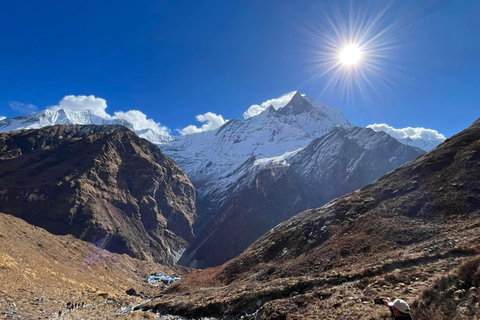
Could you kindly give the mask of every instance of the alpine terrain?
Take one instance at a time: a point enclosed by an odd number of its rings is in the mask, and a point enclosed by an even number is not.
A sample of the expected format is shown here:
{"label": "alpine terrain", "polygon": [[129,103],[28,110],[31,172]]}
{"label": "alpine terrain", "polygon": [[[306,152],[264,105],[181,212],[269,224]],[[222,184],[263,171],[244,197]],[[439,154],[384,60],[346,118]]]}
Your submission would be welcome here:
{"label": "alpine terrain", "polygon": [[[473,319],[480,316],[480,170],[480,120],[428,153],[401,143],[385,133],[353,126],[336,110],[296,92],[285,106],[267,108],[263,113],[244,120],[232,120],[216,130],[178,137],[160,137],[152,131],[144,131],[156,145],[138,136],[130,123],[106,122],[91,112],[60,110],[0,121],[0,128],[11,130],[0,134],[0,281],[4,284],[0,291],[0,314],[8,318],[39,318],[186,319],[204,317],[216,319],[340,319],[357,318],[378,320],[388,318],[388,309],[373,304],[373,297],[402,298],[409,302],[416,320],[430,319],[432,314],[441,319]],[[145,280],[153,273],[166,273],[183,277],[176,285],[148,284]],[[201,271],[180,267],[167,267],[179,262],[194,267],[219,266]]]}
{"label": "alpine terrain", "polygon": [[220,209],[218,214],[209,222],[203,232],[186,251],[179,263],[194,267],[207,267],[219,265],[238,255],[258,238],[277,224],[306,209],[319,207],[330,200],[355,190],[370,183],[382,175],[423,154],[421,150],[403,145],[385,133],[352,126],[347,129],[337,126],[328,133],[314,140],[304,148],[281,159],[269,159],[254,163],[236,182],[235,189],[227,189],[232,194]]}
{"label": "alpine terrain", "polygon": [[373,299],[379,297],[404,299],[410,304],[414,319],[457,319],[476,319],[480,314],[480,118],[469,128],[447,140],[430,152],[378,179],[374,183],[336,199],[319,208],[307,210],[276,226],[253,244],[241,255],[219,267],[191,273],[182,281],[166,290],[162,296],[135,309],[192,317],[207,316],[255,319],[387,319],[389,312],[387,308],[373,304]]}
{"label": "alpine terrain", "polygon": [[[168,267],[148,261],[136,259],[124,254],[115,254],[69,235],[54,235],[41,228],[31,225],[19,218],[0,212],[0,319],[148,319],[148,312],[137,315],[126,312],[147,298],[156,295],[160,287],[149,286],[145,280],[151,272],[161,272],[172,275],[184,276],[189,270],[182,267]],[[156,318],[153,313],[150,319]]]}
{"label": "alpine terrain", "polygon": [[[258,238],[277,224],[306,209],[320,206],[334,198],[355,190],[372,182],[384,174],[416,158],[425,151],[402,144],[385,133],[354,126],[343,116],[339,109],[328,106],[306,95],[296,92],[290,95],[285,105],[268,108],[260,114],[243,120],[232,120],[215,130],[186,135],[180,137],[160,136],[152,130],[135,130],[137,134],[155,143],[183,169],[197,190],[198,217],[193,225],[195,237],[180,235],[185,240],[192,241],[178,263],[192,267],[201,268],[218,265],[238,255]],[[88,111],[48,110],[27,116],[0,121],[0,131],[6,131],[41,127],[46,125],[67,123],[78,124],[109,124],[120,123],[133,129],[133,125],[123,120],[104,119]]]}

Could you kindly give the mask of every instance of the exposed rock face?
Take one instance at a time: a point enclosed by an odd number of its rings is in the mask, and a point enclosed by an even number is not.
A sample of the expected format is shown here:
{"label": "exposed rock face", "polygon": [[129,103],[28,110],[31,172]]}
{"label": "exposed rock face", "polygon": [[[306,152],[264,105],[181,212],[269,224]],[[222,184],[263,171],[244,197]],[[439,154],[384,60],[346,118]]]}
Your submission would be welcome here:
{"label": "exposed rock face", "polygon": [[187,177],[175,163],[161,152],[159,148],[123,126],[65,126],[48,127],[37,130],[26,130],[0,134],[0,211],[14,215],[56,234],[69,234],[114,252],[128,254],[134,257],[170,264],[176,263],[188,242],[193,239],[192,225],[196,218],[195,189]]}
{"label": "exposed rock face", "polygon": [[[226,190],[233,195],[209,224],[200,237],[186,251],[180,262],[191,267],[209,267],[221,264],[235,257],[266,232],[279,223],[306,209],[318,207],[332,199],[353,191],[370,183],[384,174],[420,156],[423,151],[402,144],[387,134],[364,128],[352,127],[345,129],[339,126],[325,135],[312,141],[307,147],[290,157],[285,158],[286,165],[265,164],[257,166],[239,179],[241,181],[252,181],[246,186],[238,189],[238,185]],[[288,106],[280,110],[288,110]]]}

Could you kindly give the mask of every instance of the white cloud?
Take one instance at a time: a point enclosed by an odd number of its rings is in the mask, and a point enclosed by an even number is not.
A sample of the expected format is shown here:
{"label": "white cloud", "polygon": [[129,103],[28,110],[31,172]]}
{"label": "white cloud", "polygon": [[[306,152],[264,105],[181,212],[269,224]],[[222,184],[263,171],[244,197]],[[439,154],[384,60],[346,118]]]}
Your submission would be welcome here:
{"label": "white cloud", "polygon": [[105,99],[96,97],[92,95],[88,96],[82,95],[77,96],[73,95],[67,95],[60,101],[58,105],[48,107],[48,109],[55,110],[65,109],[78,111],[85,110],[91,110],[95,114],[103,118],[111,120],[116,119],[122,119],[131,123],[134,130],[147,130],[149,129],[158,134],[168,136],[170,135],[170,130],[166,127],[156,122],[152,119],[148,119],[146,115],[140,111],[136,110],[130,110],[125,112],[121,111],[114,112],[113,117],[106,112],[107,107],[107,103]]}
{"label": "white cloud", "polygon": [[115,112],[113,118],[116,119],[122,119],[132,123],[134,130],[141,130],[150,129],[156,133],[165,136],[170,136],[170,130],[166,127],[159,124],[161,123],[157,123],[152,119],[148,119],[146,115],[142,112],[137,110],[131,110],[126,112],[119,111]]}
{"label": "white cloud", "polygon": [[182,135],[191,134],[206,131],[217,129],[227,122],[222,115],[218,115],[211,112],[204,113],[206,114],[196,116],[196,120],[199,122],[204,123],[200,129],[194,125],[190,125],[182,129],[178,130]]}
{"label": "white cloud", "polygon": [[435,140],[440,140],[444,141],[446,139],[444,135],[433,129],[428,129],[420,127],[412,128],[414,127],[409,127],[398,129],[395,128],[386,124],[374,124],[366,126],[376,131],[383,131],[389,134],[393,137],[397,139],[401,139],[410,138],[414,140],[416,139]]}
{"label": "white cloud", "polygon": [[407,139],[413,142],[423,140],[425,143],[422,145],[415,145],[420,147],[425,150],[429,150],[442,142],[446,139],[444,135],[435,130],[420,127],[412,128],[414,127],[409,127],[397,129],[393,127],[386,124],[374,124],[366,126],[376,131],[383,131],[387,133],[394,138],[403,142]]}
{"label": "white cloud", "polygon": [[55,111],[58,110],[65,109],[77,111],[84,110],[91,110],[97,115],[101,117],[108,118],[112,117],[106,113],[107,104],[105,99],[96,97],[92,95],[88,96],[82,95],[77,96],[73,95],[67,95],[60,101],[58,106],[52,106],[48,108]]}
{"label": "white cloud", "polygon": [[247,111],[243,113],[243,117],[246,119],[259,114],[263,112],[265,110],[271,105],[277,110],[285,106],[292,98],[296,91],[295,91],[285,94],[278,98],[268,100],[259,105],[252,105]]}
{"label": "white cloud", "polygon": [[4,120],[5,119],[7,118],[4,116],[0,116],[0,121]]}
{"label": "white cloud", "polygon": [[29,113],[27,114],[38,112],[39,110],[35,105],[31,104],[18,102],[16,101],[11,101],[13,102],[9,102],[10,107],[14,110],[21,113]]}

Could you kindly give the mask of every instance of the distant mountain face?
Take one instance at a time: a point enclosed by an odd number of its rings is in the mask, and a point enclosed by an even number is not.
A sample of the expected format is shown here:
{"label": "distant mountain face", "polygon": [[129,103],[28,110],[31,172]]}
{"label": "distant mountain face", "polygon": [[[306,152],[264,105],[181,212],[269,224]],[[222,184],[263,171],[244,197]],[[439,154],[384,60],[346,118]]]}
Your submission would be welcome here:
{"label": "distant mountain face", "polygon": [[161,152],[157,146],[139,137],[123,125],[109,126],[73,126],[66,125],[46,127],[41,129],[18,131],[0,134],[0,211],[14,215],[56,234],[70,234],[116,253],[126,253],[135,257],[173,265],[180,257],[188,242],[193,239],[192,226],[196,218],[195,189],[187,177],[175,163]]}
{"label": "distant mountain face", "polygon": [[128,127],[132,125],[126,121],[122,120],[111,120],[105,119],[97,115],[91,110],[76,111],[63,109],[55,111],[47,109],[40,112],[28,115],[16,117],[11,119],[5,119],[0,122],[0,132],[6,132],[24,129],[37,129],[48,126],[63,124],[78,124],[83,125],[87,124],[100,125],[112,125],[121,124]]}
{"label": "distant mountain face", "polygon": [[396,139],[400,142],[406,145],[411,146],[427,151],[429,151],[433,149],[438,145],[438,141],[436,140],[435,140],[413,139],[409,137],[401,139]]}
{"label": "distant mountain face", "polygon": [[225,191],[238,184],[238,179],[251,169],[253,162],[263,158],[277,157],[307,146],[312,140],[325,134],[337,126],[347,128],[352,127],[339,110],[320,103],[309,97],[296,93],[288,104],[277,110],[271,106],[259,115],[243,120],[233,120],[216,130],[182,136],[167,144],[161,145],[162,150],[176,161],[195,184],[201,201],[207,199],[209,210],[215,211],[224,203],[228,195]]}
{"label": "distant mountain face", "polygon": [[184,265],[203,268],[219,265],[238,255],[263,234],[279,223],[308,208],[316,208],[335,198],[367,185],[384,174],[416,158],[425,152],[421,150],[403,145],[385,133],[352,126],[347,129],[338,126],[323,136],[315,139],[306,147],[288,156],[261,162],[256,164],[252,163],[246,174],[236,181],[238,185],[224,192],[233,196],[222,206],[219,212],[208,224],[202,236],[189,247],[180,261]]}
{"label": "distant mountain face", "polygon": [[167,136],[162,136],[150,129],[138,130],[134,130],[133,126],[129,121],[118,119],[106,119],[96,114],[91,110],[70,110],[66,109],[54,110],[47,109],[40,112],[13,118],[0,119],[0,132],[9,132],[18,130],[33,129],[39,129],[47,126],[58,125],[123,125],[136,132],[138,136],[146,139],[156,144],[164,143],[172,140],[172,138]]}

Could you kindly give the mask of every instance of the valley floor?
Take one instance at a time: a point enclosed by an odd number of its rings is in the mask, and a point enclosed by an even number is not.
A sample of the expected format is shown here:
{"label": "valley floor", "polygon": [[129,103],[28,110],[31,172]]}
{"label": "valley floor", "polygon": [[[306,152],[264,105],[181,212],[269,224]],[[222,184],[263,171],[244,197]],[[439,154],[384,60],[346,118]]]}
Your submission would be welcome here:
{"label": "valley floor", "polygon": [[[422,307],[419,303],[422,293],[436,284],[442,276],[452,273],[463,263],[479,257],[480,239],[477,228],[480,224],[480,218],[476,217],[451,225],[440,227],[437,236],[430,240],[399,248],[370,257],[367,261],[363,260],[324,272],[313,273],[305,276],[270,278],[265,273],[249,274],[243,279],[227,284],[210,282],[220,271],[222,267],[201,272],[192,272],[183,282],[169,288],[160,297],[138,307],[139,310],[152,311],[159,314],[176,314],[191,318],[206,316],[219,316],[224,319],[235,319],[242,316],[247,319],[389,319],[389,309],[374,304],[373,299],[379,297],[391,299],[402,298],[409,303],[417,319],[429,319],[420,314]],[[480,306],[477,301],[480,296],[478,290],[456,301],[457,305],[471,305],[465,309],[454,319],[472,319],[480,316]],[[453,293],[459,289],[452,285],[451,297],[453,302]],[[208,288],[202,285],[209,284]]]}
{"label": "valley floor", "polygon": [[[363,319],[380,320],[389,318],[388,310],[373,303],[373,298],[382,297],[393,299],[399,297],[410,303],[417,320],[427,319],[422,313],[421,294],[436,284],[442,276],[453,273],[464,262],[479,256],[480,240],[478,233],[480,217],[474,215],[469,219],[460,220],[455,224],[439,226],[437,235],[429,240],[375,254],[362,259],[351,257],[350,262],[331,270],[315,272],[302,276],[285,275],[281,277],[269,275],[268,266],[263,267],[264,272],[246,273],[242,279],[235,279],[228,284],[217,279],[224,266],[201,271],[193,271],[177,284],[170,287],[154,287],[144,283],[148,273],[161,271],[185,275],[189,271],[180,267],[171,269],[152,263],[137,260],[124,255],[112,254],[69,236],[55,236],[9,215],[0,214],[0,319],[158,319],[171,320],[196,319]],[[479,294],[478,288],[453,301],[459,309],[456,319],[474,319],[480,316]],[[141,296],[130,296],[125,293],[130,288],[134,288]],[[452,287],[451,297],[460,288]]]}

